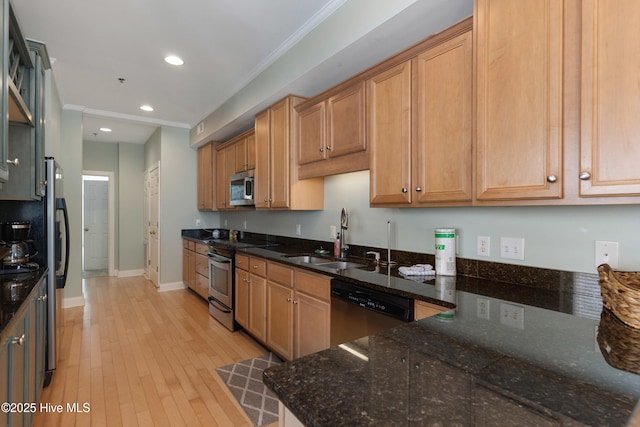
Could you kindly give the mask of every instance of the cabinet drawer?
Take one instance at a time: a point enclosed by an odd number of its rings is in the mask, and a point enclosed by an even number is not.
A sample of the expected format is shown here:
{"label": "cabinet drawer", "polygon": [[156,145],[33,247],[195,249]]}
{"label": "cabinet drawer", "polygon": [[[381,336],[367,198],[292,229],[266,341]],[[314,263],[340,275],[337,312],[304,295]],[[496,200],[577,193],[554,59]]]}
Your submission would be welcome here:
{"label": "cabinet drawer", "polygon": [[195,251],[199,254],[206,255],[209,253],[209,249],[208,245],[201,243],[195,243]]}
{"label": "cabinet drawer", "polygon": [[330,297],[330,277],[315,274],[299,270],[295,270],[295,287],[297,292],[303,292],[308,294],[328,301]]}
{"label": "cabinet drawer", "polygon": [[189,240],[183,239],[183,248],[188,249],[189,249]]}
{"label": "cabinet drawer", "polygon": [[263,277],[266,277],[266,261],[262,259],[258,258],[255,258],[251,257],[249,261],[249,272]]}
{"label": "cabinet drawer", "polygon": [[249,268],[249,257],[244,255],[236,254],[235,257],[235,267],[244,270],[248,270]]}
{"label": "cabinet drawer", "polygon": [[188,249],[190,250],[195,251],[195,242],[190,240],[186,241],[188,242]]}
{"label": "cabinet drawer", "polygon": [[268,265],[268,270],[267,277],[268,279],[291,288],[293,284],[293,269],[284,265],[270,262]]}
{"label": "cabinet drawer", "polygon": [[196,273],[197,273],[207,278],[209,277],[209,269],[208,256],[197,253],[195,256],[196,258],[195,264],[196,266]]}

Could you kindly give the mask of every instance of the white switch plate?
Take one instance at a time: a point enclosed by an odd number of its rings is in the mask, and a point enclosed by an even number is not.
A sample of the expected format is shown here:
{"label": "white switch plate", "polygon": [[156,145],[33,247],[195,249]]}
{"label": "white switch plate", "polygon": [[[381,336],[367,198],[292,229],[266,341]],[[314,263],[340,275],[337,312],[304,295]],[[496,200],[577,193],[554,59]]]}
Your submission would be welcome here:
{"label": "white switch plate", "polygon": [[490,255],[490,237],[488,236],[478,236],[477,239],[477,255],[480,256],[489,257]]}
{"label": "white switch plate", "polygon": [[196,219],[195,222],[195,226],[198,227],[202,226],[202,222],[201,219]]}
{"label": "white switch plate", "polygon": [[243,222],[243,229],[246,230],[247,228],[247,222],[245,219]]}
{"label": "white switch plate", "polygon": [[500,324],[510,327],[518,329],[524,329],[524,307],[518,306],[502,303],[500,305]]}
{"label": "white switch plate", "polygon": [[609,264],[613,268],[618,268],[618,255],[619,257],[618,247],[619,243],[611,241],[595,241],[595,265],[596,267],[604,263]]}
{"label": "white switch plate", "polygon": [[500,257],[505,258],[520,260],[524,260],[524,246],[525,242],[524,238],[501,237],[500,242]]}
{"label": "white switch plate", "polygon": [[332,240],[336,239],[336,226],[332,226],[334,225],[330,226],[330,237]]}
{"label": "white switch plate", "polygon": [[204,131],[204,123],[203,121],[199,123],[198,122],[197,129],[197,135],[199,135],[203,133]]}
{"label": "white switch plate", "polygon": [[296,224],[296,235],[301,236],[301,224]]}

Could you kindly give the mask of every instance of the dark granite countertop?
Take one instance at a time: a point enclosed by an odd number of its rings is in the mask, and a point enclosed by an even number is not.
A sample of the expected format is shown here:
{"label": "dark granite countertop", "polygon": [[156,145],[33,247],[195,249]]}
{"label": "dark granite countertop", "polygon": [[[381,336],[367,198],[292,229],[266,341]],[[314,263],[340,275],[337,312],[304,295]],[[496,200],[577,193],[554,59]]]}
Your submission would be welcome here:
{"label": "dark granite countertop", "polygon": [[[603,310],[596,275],[578,274],[573,284],[557,289],[547,289],[463,276],[410,280],[399,275],[396,270],[374,272],[371,268],[335,270],[288,259],[300,249],[294,247],[248,248],[240,252],[337,277],[342,280],[456,309],[453,321],[430,318],[408,324],[270,368],[264,372],[264,382],[303,423],[310,426],[368,425],[506,425],[572,423],[587,425],[625,425],[640,397],[640,367],[625,362],[609,364],[629,352],[628,347],[616,345],[620,338],[640,331],[624,329],[616,336],[603,337],[600,345],[596,339],[598,327],[612,322]],[[501,320],[508,305],[523,309],[523,326],[507,326]],[[444,302],[443,288],[455,296]],[[479,314],[478,305],[487,307],[486,314]]]}
{"label": "dark granite countertop", "polygon": [[13,324],[12,320],[20,315],[25,310],[25,306],[24,302],[28,299],[34,288],[40,281],[47,272],[48,268],[41,268],[35,271],[30,272],[0,275],[0,341],[5,340],[5,335],[11,328]]}

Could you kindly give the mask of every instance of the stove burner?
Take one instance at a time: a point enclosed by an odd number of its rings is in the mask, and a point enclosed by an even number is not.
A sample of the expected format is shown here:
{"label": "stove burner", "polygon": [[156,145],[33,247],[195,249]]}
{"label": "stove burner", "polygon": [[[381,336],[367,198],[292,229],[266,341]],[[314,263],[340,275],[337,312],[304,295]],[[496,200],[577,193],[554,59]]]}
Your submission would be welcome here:
{"label": "stove burner", "polygon": [[7,275],[23,273],[33,272],[38,270],[40,266],[34,262],[28,262],[24,263],[11,265],[6,265],[0,266],[0,275]]}

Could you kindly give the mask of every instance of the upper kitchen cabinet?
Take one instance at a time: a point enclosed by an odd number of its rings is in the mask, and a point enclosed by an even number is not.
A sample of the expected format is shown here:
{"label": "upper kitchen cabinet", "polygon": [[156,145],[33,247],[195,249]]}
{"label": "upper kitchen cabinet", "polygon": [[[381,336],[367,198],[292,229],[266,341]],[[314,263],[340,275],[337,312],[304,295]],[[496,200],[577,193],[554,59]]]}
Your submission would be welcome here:
{"label": "upper kitchen cabinet", "polygon": [[256,159],[255,136],[255,129],[250,129],[250,130],[234,138],[233,139],[235,146],[235,173],[238,173],[250,170],[255,169]]}
{"label": "upper kitchen cabinet", "polygon": [[640,39],[638,35],[638,23],[640,19],[640,1],[623,1],[583,0],[581,6],[582,17],[581,28],[582,55],[581,60],[581,110],[579,189],[579,196],[640,195],[640,93],[638,78],[640,67]]}
{"label": "upper kitchen cabinet", "polygon": [[557,199],[563,196],[563,1],[549,0],[538,1],[476,0],[474,12],[476,41],[476,132],[477,200]]}
{"label": "upper kitchen cabinet", "polygon": [[410,207],[472,204],[472,44],[471,19],[467,19],[390,59],[387,68],[367,80],[367,132],[371,153],[370,201],[372,206],[403,206]]}
{"label": "upper kitchen cabinet", "polygon": [[307,178],[331,175],[369,169],[369,163],[365,131],[366,127],[365,112],[365,82],[356,78],[355,82],[350,80],[318,96],[299,105],[296,109],[298,113],[298,131],[297,140],[299,145],[298,160],[300,178]]}
{"label": "upper kitchen cabinet", "polygon": [[257,115],[255,121],[256,164],[255,171],[255,208],[260,209],[318,210],[324,209],[324,178],[316,178],[303,180],[299,180],[297,157],[298,148],[297,139],[297,114],[294,107],[305,99],[295,96],[288,96]]}
{"label": "upper kitchen cabinet", "polygon": [[198,179],[197,183],[198,187],[197,196],[197,202],[198,210],[202,210],[206,211],[215,210],[216,206],[216,189],[214,183],[215,150],[213,142],[210,142],[205,145],[198,148],[197,154],[198,162]]}
{"label": "upper kitchen cabinet", "polygon": [[216,148],[216,154],[215,152],[216,162],[215,174],[216,176],[216,186],[215,190],[216,206],[218,210],[225,210],[236,209],[236,206],[231,205],[230,200],[230,178],[235,172],[235,153],[236,145],[226,143]]}
{"label": "upper kitchen cabinet", "polygon": [[17,166],[20,161],[10,157],[9,148],[9,122],[20,123],[26,126],[33,126],[32,105],[33,101],[32,86],[32,73],[34,67],[28,47],[20,29],[16,15],[9,0],[2,0],[2,22],[0,26],[2,41],[1,54],[2,74],[0,75],[1,87],[0,111],[1,115],[0,122],[0,185],[9,179],[9,165]]}

